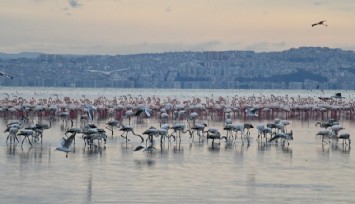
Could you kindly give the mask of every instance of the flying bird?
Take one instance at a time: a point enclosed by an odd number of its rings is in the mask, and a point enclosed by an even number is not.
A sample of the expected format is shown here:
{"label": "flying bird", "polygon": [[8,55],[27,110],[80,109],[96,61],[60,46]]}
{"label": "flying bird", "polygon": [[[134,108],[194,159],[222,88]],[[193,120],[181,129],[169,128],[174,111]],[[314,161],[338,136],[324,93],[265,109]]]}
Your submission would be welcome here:
{"label": "flying bird", "polygon": [[1,71],[0,70],[0,75],[5,76],[3,77],[13,79],[13,76],[11,76]]}
{"label": "flying bird", "polygon": [[71,152],[70,147],[72,144],[75,138],[75,134],[72,134],[72,135],[67,138],[68,139],[62,138],[60,145],[54,150],[61,151],[62,151],[66,153],[66,158],[68,157],[68,153]]}
{"label": "flying bird", "polygon": [[325,23],[326,21],[327,20],[323,20],[321,21],[320,21],[316,23],[312,24],[312,27],[319,25],[329,26]]}
{"label": "flying bird", "polygon": [[126,69],[121,69],[108,71],[100,70],[95,70],[89,69],[85,71],[88,71],[94,73],[99,73],[107,76],[111,76],[113,73],[118,72],[129,70],[129,68],[124,68]]}
{"label": "flying bird", "polygon": [[247,108],[245,111],[247,116],[250,117],[258,117],[257,111],[259,110],[256,108]]}

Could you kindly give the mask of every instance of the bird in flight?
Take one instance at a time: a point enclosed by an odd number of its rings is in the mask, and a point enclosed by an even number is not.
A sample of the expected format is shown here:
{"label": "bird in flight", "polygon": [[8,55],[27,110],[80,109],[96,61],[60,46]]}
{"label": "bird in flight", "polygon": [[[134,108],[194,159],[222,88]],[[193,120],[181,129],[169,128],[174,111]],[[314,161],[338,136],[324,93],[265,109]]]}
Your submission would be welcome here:
{"label": "bird in flight", "polygon": [[319,25],[329,26],[325,23],[326,21],[327,20],[323,20],[321,21],[320,21],[316,23],[312,24],[312,27]]}
{"label": "bird in flight", "polygon": [[1,71],[0,70],[0,75],[1,75],[7,78],[13,79],[13,76],[11,76]]}
{"label": "bird in flight", "polygon": [[72,134],[72,135],[67,138],[68,139],[62,138],[60,145],[54,150],[62,151],[66,153],[66,158],[68,157],[68,153],[72,151],[71,149],[70,151],[70,147],[75,139],[75,135],[77,134]]}
{"label": "bird in flight", "polygon": [[94,70],[90,69],[86,71],[88,71],[94,73],[100,73],[104,75],[110,76],[111,75],[115,72],[119,72],[127,70],[129,70],[129,68],[124,68],[126,69],[121,69],[108,71],[100,70]]}

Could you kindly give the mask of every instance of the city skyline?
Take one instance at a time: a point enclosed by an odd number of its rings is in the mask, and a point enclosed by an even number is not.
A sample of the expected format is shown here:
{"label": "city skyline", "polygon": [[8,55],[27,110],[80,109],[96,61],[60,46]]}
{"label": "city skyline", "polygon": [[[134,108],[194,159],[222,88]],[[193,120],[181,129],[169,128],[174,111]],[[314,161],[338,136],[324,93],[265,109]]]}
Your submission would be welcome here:
{"label": "city skyline", "polygon": [[20,55],[5,56],[0,60],[3,76],[2,86],[79,87],[109,87],[132,88],[161,88],[228,89],[341,89],[354,89],[355,85],[355,52],[319,47],[304,47],[280,52],[268,52],[258,53],[251,51],[175,52],[122,55],[111,56],[107,55],[74,55],[38,54],[37,57]]}
{"label": "city skyline", "polygon": [[[3,29],[0,35],[1,52],[11,53],[30,52],[39,52],[53,54],[121,54],[154,53],[176,51],[212,51],[235,50],[252,50],[257,52],[270,51],[280,51],[295,47],[312,46],[339,48],[346,50],[355,50],[355,22],[350,20],[355,18],[355,2],[350,0],[311,0],[302,0],[298,1],[284,0],[265,1],[261,0],[195,0],[191,1],[183,0],[106,0],[102,1],[84,0],[30,0],[26,1],[16,0],[3,0],[0,10],[0,24]],[[329,26],[319,25],[312,27],[311,25],[322,20],[326,20]]]}

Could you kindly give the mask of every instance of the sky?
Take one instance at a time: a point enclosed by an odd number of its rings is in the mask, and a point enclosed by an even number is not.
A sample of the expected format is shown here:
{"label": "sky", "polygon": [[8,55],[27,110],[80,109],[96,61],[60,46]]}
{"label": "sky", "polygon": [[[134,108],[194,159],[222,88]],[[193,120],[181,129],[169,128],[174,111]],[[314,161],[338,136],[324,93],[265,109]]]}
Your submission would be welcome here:
{"label": "sky", "polygon": [[[306,46],[340,48],[346,50],[355,50],[355,0],[0,0],[0,52],[10,53],[31,52],[39,52],[53,54],[93,54],[108,55],[189,51],[206,51],[249,50],[258,52],[273,51],[279,51]],[[328,26],[319,25],[314,27],[310,25],[325,19]]]}

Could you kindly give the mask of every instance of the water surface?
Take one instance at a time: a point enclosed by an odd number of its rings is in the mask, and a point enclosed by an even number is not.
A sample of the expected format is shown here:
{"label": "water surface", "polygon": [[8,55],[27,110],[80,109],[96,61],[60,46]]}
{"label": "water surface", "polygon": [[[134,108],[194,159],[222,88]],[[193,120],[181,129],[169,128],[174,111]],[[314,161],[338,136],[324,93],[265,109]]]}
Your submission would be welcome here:
{"label": "water surface", "polygon": [[[132,151],[136,146],[141,145],[139,137],[128,135],[131,140],[127,143],[119,136],[121,132],[115,130],[113,137],[109,137],[106,145],[95,148],[84,147],[83,139],[77,139],[74,153],[69,153],[68,159],[63,152],[54,151],[67,127],[62,121],[55,121],[50,129],[44,131],[43,144],[36,144],[31,148],[26,140],[23,146],[6,144],[6,132],[0,139],[0,188],[1,203],[164,203],[234,203],[238,202],[255,203],[351,203],[355,201],[353,176],[355,172],[354,152],[348,146],[342,146],[341,142],[322,145],[320,138],[315,135],[320,128],[315,126],[315,120],[289,120],[291,124],[287,128],[294,131],[294,139],[287,148],[277,144],[260,143],[256,141],[257,133],[255,129],[250,130],[252,138],[249,145],[240,141],[233,143],[222,143],[212,146],[211,141],[207,142],[191,141],[188,135],[182,135],[182,142],[167,142],[162,146],[156,143],[157,151],[151,154]],[[143,123],[138,124],[133,120],[132,125],[138,134],[152,126],[159,126],[158,120],[150,119]],[[341,120],[341,125],[353,136],[355,131],[354,122],[350,120]],[[207,120],[208,127],[217,127],[223,132],[223,121]],[[267,120],[256,119],[247,122],[254,124],[271,122]],[[0,130],[5,130],[6,122],[0,117]],[[99,127],[105,128],[105,121],[94,121]],[[73,126],[80,126],[80,120],[75,120]],[[234,123],[246,122],[235,117]],[[183,91],[175,94],[183,95],[188,93]],[[54,93],[65,93],[64,89]]]}

